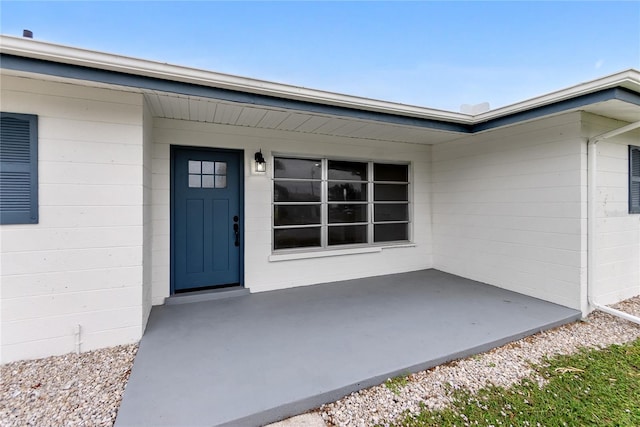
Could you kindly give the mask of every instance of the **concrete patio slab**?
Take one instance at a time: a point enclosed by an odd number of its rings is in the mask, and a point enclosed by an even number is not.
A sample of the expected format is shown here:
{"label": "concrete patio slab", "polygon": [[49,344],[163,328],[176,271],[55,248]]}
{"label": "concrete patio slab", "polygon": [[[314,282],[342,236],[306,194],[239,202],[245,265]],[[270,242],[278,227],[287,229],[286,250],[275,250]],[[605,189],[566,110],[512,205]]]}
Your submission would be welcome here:
{"label": "concrete patio slab", "polygon": [[377,384],[396,375],[423,370],[448,361],[484,351],[530,334],[579,319],[581,312],[431,269],[420,271],[239,296],[234,298],[154,307],[137,355],[116,422],[116,426],[258,426],[284,419],[337,399],[355,390]]}

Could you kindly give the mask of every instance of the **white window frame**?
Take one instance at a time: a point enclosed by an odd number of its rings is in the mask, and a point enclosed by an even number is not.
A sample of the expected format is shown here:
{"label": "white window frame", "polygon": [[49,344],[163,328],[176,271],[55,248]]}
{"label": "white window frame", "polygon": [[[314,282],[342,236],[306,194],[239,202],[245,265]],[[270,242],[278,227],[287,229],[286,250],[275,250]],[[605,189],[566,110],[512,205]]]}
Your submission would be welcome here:
{"label": "white window frame", "polygon": [[[284,153],[273,153],[270,160],[271,194],[271,248],[274,255],[286,254],[323,253],[343,253],[350,250],[360,250],[369,248],[398,247],[413,245],[413,175],[411,162],[388,160],[366,160],[354,158],[300,155]],[[291,203],[283,202],[275,203],[275,181],[282,179],[275,177],[275,158],[283,158],[307,160],[321,160],[321,171],[320,186],[321,190],[320,207],[320,222],[318,226],[314,224],[294,226],[275,226],[274,206],[278,204],[286,205]],[[360,223],[349,223],[329,224],[328,211],[329,205],[338,203],[328,201],[328,183],[341,180],[328,180],[328,161],[343,161],[367,164],[367,221]],[[374,187],[376,183],[385,183],[389,181],[374,181],[374,164],[393,164],[407,166],[407,177],[408,181],[404,182],[407,186],[407,221],[379,222],[374,222],[374,207],[376,203],[374,199]],[[308,227],[320,227],[320,247],[310,247],[275,249],[275,230],[280,229],[305,228]],[[367,243],[328,245],[328,232],[330,226],[345,225],[360,225],[367,225]],[[395,223],[407,223],[407,240],[374,242],[374,229],[376,224],[392,224]],[[399,202],[389,201],[384,203],[394,204]],[[319,202],[309,202],[310,206]],[[360,184],[365,181],[352,181]],[[289,178],[293,181],[301,179]],[[395,180],[394,184],[401,184]]]}

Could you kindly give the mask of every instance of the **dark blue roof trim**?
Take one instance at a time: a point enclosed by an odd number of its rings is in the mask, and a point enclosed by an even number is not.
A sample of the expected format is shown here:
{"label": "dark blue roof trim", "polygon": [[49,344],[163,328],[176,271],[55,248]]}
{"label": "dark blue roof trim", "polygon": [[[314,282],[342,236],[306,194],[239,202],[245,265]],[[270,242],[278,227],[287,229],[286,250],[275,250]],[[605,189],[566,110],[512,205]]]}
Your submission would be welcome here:
{"label": "dark blue roof trim", "polygon": [[474,133],[512,124],[519,122],[557,113],[586,106],[590,104],[611,100],[619,100],[640,106],[640,94],[623,88],[610,88],[561,101],[494,119],[481,123],[476,124],[471,127],[471,132]]}
{"label": "dark blue roof trim", "polygon": [[37,73],[145,89],[217,99],[233,102],[319,113],[395,124],[464,133],[469,133],[471,126],[451,122],[362,110],[357,109],[289,99],[205,86],[119,72],[111,71],[22,57],[13,55],[0,54],[0,67],[12,70]]}
{"label": "dark blue roof trim", "polygon": [[640,94],[620,87],[607,89],[538,107],[472,125],[371,111],[282,98],[180,82],[170,80],[86,67],[5,54],[0,54],[0,67],[18,71],[30,72],[152,90],[209,98],[241,103],[333,115],[351,118],[376,121],[392,124],[411,126],[461,133],[475,133],[534,119],[599,102],[615,99],[640,106]]}

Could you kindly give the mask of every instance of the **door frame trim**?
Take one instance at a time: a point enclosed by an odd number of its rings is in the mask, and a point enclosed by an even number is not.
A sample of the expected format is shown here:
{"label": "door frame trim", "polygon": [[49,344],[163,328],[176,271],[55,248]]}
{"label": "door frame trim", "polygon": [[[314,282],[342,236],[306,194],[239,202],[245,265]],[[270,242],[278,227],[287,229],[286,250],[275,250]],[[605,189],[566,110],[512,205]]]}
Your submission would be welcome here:
{"label": "door frame trim", "polygon": [[239,160],[238,171],[239,176],[238,187],[238,196],[240,216],[239,226],[240,230],[239,271],[239,286],[244,288],[244,276],[245,268],[244,264],[245,232],[245,212],[244,205],[245,191],[244,180],[245,158],[243,149],[230,149],[211,147],[206,147],[170,144],[170,151],[170,210],[169,214],[170,222],[170,283],[169,296],[175,295],[175,255],[174,250],[175,235],[174,212],[175,202],[174,198],[175,162],[175,151],[195,150],[196,151],[229,153],[236,154]]}

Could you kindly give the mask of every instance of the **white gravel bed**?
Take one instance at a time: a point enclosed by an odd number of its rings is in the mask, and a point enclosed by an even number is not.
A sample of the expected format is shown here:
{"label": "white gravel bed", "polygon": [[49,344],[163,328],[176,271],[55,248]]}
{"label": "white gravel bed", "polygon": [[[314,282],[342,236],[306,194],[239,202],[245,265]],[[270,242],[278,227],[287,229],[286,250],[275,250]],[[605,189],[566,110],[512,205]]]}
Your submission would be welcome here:
{"label": "white gravel bed", "polygon": [[[532,374],[531,364],[542,364],[545,356],[557,354],[571,354],[581,347],[595,348],[630,342],[640,337],[640,325],[600,312],[593,312],[583,322],[577,322],[531,336],[479,355],[441,365],[429,370],[410,375],[402,380],[355,392],[336,402],[321,406],[319,413],[328,425],[356,427],[363,426],[388,425],[406,412],[419,413],[421,403],[430,409],[440,409],[450,404],[452,390],[465,389],[473,392],[489,384],[506,387],[516,383]],[[640,317],[640,295],[613,307]]]}
{"label": "white gravel bed", "polygon": [[0,426],[112,426],[114,422],[137,349],[138,345],[127,345],[98,350],[79,354],[70,354],[34,360],[15,362],[0,366]]}

